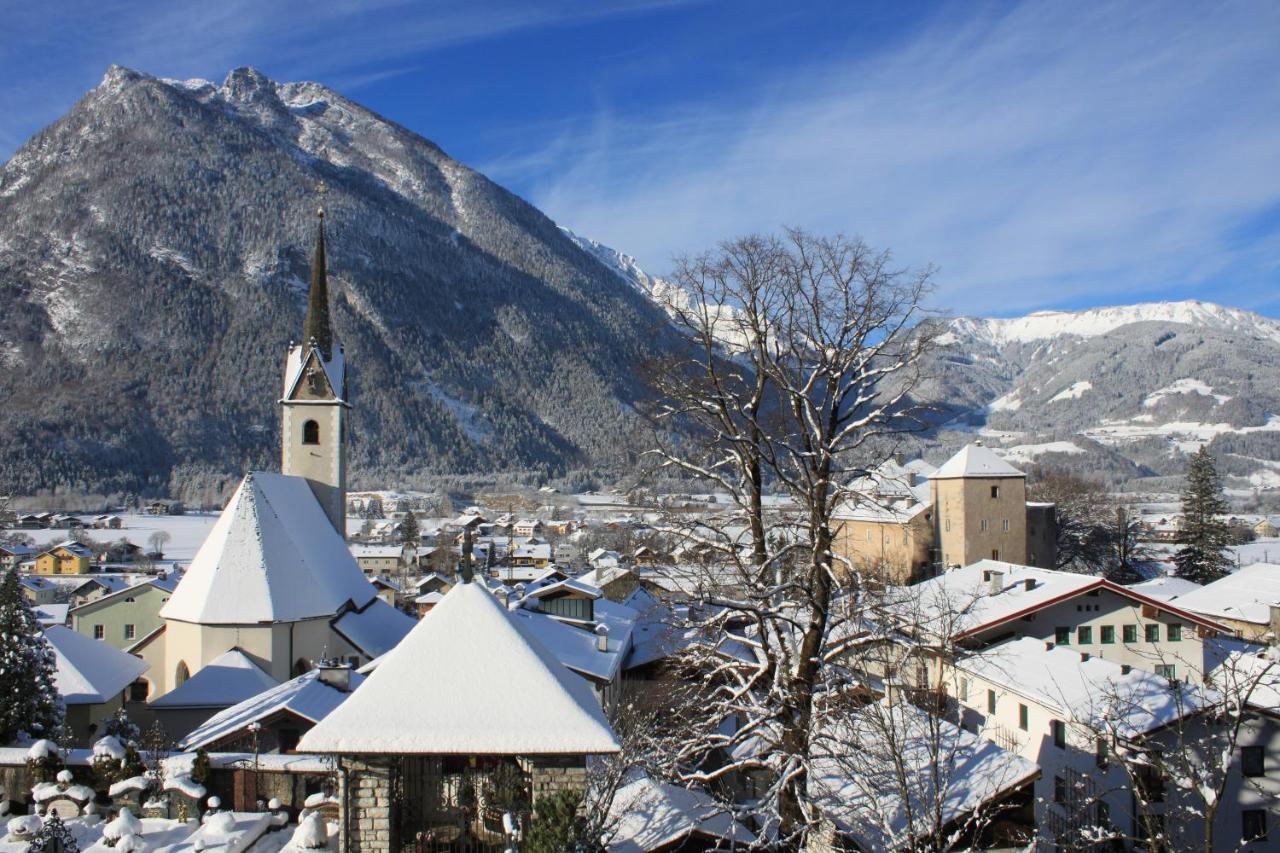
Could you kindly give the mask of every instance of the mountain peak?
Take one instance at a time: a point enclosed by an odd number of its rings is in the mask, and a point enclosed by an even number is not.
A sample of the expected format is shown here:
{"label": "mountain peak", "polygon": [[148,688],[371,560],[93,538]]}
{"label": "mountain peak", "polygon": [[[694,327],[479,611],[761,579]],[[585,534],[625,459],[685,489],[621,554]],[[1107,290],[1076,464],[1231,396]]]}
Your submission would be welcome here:
{"label": "mountain peak", "polygon": [[227,75],[221,89],[230,99],[242,102],[252,102],[264,99],[276,99],[276,83],[256,68],[246,66],[234,69]]}

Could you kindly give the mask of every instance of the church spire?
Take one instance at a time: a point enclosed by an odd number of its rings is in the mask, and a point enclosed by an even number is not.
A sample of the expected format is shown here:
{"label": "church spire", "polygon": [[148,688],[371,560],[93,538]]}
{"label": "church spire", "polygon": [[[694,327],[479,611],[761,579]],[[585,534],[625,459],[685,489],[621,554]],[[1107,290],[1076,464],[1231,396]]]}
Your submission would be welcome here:
{"label": "church spire", "polygon": [[304,325],[303,340],[304,347],[309,347],[314,340],[326,362],[332,358],[332,332],[330,320],[329,301],[325,263],[324,220],[324,211],[322,207],[318,212],[317,236],[312,264],[308,306]]}

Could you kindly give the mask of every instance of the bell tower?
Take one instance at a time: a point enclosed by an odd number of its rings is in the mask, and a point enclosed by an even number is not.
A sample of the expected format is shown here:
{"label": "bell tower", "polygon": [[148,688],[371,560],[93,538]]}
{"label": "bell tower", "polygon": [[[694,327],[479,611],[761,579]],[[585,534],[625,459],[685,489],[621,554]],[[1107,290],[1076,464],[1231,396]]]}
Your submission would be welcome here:
{"label": "bell tower", "polygon": [[301,344],[290,343],[286,357],[281,404],[282,474],[306,478],[316,498],[340,535],[345,539],[345,501],[346,479],[345,438],[347,414],[345,361],[343,347],[334,341],[330,319],[325,253],[324,211],[318,210],[317,234],[312,264],[308,305]]}

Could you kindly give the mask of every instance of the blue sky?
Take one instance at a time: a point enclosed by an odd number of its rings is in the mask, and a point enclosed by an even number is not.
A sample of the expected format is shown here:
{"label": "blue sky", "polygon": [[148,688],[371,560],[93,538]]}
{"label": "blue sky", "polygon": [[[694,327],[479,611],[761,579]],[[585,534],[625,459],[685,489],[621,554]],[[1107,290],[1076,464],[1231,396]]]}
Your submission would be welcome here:
{"label": "blue sky", "polygon": [[921,3],[685,2],[681,0],[581,0],[577,2],[240,1],[0,2],[0,158],[64,111],[115,62],[160,76],[220,79],[234,66],[253,65],[278,80],[318,79],[423,135],[537,205],[558,222],[636,256],[647,269],[661,275],[677,253],[697,251],[727,237],[794,224],[824,233],[843,231],[891,249],[903,264],[937,266],[937,305],[957,312],[1002,314],[1158,299],[1200,298],[1280,314],[1280,3]]}

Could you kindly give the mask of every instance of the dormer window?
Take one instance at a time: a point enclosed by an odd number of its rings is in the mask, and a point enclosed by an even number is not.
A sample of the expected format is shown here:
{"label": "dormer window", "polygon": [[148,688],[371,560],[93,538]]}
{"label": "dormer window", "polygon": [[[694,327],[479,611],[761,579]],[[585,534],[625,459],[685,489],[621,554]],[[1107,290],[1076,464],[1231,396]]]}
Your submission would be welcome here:
{"label": "dormer window", "polygon": [[303,425],[303,430],[302,443],[308,445],[317,445],[320,443],[318,422],[314,420],[307,420]]}

